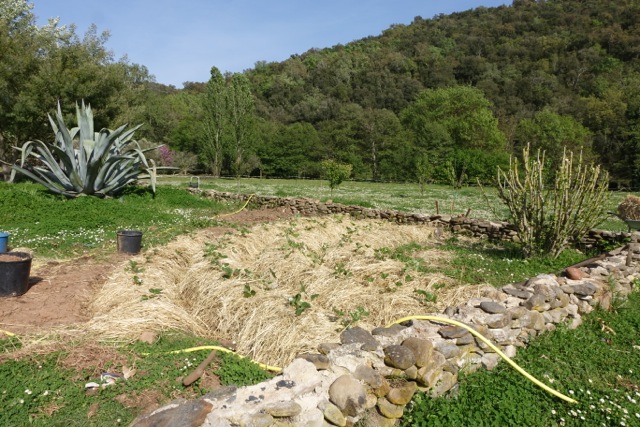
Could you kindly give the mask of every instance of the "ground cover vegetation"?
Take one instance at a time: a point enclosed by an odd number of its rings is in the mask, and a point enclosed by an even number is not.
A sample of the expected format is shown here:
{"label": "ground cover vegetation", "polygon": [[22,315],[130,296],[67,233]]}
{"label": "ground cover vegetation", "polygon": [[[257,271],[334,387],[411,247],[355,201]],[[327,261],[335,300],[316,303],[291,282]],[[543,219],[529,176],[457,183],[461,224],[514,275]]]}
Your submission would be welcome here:
{"label": "ground cover vegetation", "polygon": [[[200,177],[200,188],[232,193],[255,194],[283,197],[309,197],[324,202],[331,201],[337,203],[380,209],[387,209],[432,215],[437,213],[451,216],[462,215],[496,221],[507,221],[512,217],[508,207],[501,201],[496,187],[465,186],[458,188],[448,185],[432,184],[424,185],[417,183],[388,183],[352,180],[343,182],[336,191],[332,192],[326,180],[304,179],[258,179],[254,178],[230,179],[214,179],[210,177]],[[611,191],[606,193],[601,207],[608,212],[616,212],[619,204],[624,200],[628,193]],[[594,227],[612,231],[628,231],[627,225],[615,215],[608,215]],[[177,187],[187,187],[192,177],[160,175],[158,179],[161,184]]]}
{"label": "ground cover vegetation", "polygon": [[3,62],[17,64],[0,77],[0,85],[6,89],[0,112],[1,158],[11,163],[18,154],[10,147],[47,136],[46,118],[60,98],[65,116],[71,115],[73,103],[81,99],[91,103],[101,121],[95,127],[113,128],[123,123],[145,123],[137,134],[153,144],[167,144],[169,151],[157,159],[186,170],[231,176],[320,177],[323,159],[352,165],[352,178],[460,184],[494,179],[496,166],[506,166],[510,155],[520,156],[522,147],[543,148],[550,166],[557,165],[564,148],[599,163],[609,174],[612,185],[639,188],[637,130],[640,71],[634,48],[639,44],[638,4],[629,0],[607,2],[568,0],[545,2],[515,0],[510,6],[483,8],[429,18],[416,17],[410,25],[392,25],[379,35],[323,49],[313,49],[280,62],[259,62],[244,73],[223,73],[213,65],[209,82],[185,82],[181,89],[155,83],[144,66],[115,59],[106,47],[108,33],[99,34],[95,27],[81,38],[73,29],[54,24],[37,28],[26,0],[3,0],[0,27]]}
{"label": "ground cover vegetation", "polygon": [[[178,333],[168,332],[152,345],[141,343],[122,345],[117,348],[110,346],[80,346],[70,342],[62,348],[40,352],[32,352],[17,359],[6,357],[8,352],[20,351],[21,342],[19,338],[0,340],[2,362],[0,366],[0,402],[3,408],[2,420],[5,425],[24,426],[106,426],[129,425],[141,411],[179,397],[188,399],[200,396],[220,385],[249,385],[270,378],[270,374],[257,366],[232,354],[220,352],[211,367],[209,380],[206,376],[190,387],[183,387],[180,380],[189,374],[205,359],[209,352],[202,351],[171,354],[177,350],[187,350],[198,346],[217,345],[217,342]],[[124,371],[126,378],[114,376],[115,382],[92,392],[86,392],[85,383],[107,384],[100,378],[106,373],[121,375]],[[212,384],[211,379],[214,374],[216,379]]]}

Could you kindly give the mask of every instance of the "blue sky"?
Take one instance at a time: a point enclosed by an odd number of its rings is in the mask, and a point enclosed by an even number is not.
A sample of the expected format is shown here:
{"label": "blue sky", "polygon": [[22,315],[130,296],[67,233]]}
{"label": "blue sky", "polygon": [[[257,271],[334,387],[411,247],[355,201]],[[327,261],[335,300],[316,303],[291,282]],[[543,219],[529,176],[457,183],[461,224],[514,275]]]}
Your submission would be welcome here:
{"label": "blue sky", "polygon": [[83,35],[91,23],[97,24],[99,33],[107,29],[111,34],[106,47],[114,52],[116,60],[127,54],[130,62],[146,66],[158,83],[171,84],[180,89],[185,81],[204,82],[208,80],[210,67],[215,66],[222,71],[239,72],[253,67],[257,61],[278,62],[313,48],[324,48],[379,34],[393,24],[410,24],[416,15],[427,19],[441,13],[447,14],[483,6],[492,7],[512,3],[500,0],[294,0],[107,0],[32,0],[34,13],[42,26],[50,17],[59,17],[62,25],[76,24],[79,36]]}

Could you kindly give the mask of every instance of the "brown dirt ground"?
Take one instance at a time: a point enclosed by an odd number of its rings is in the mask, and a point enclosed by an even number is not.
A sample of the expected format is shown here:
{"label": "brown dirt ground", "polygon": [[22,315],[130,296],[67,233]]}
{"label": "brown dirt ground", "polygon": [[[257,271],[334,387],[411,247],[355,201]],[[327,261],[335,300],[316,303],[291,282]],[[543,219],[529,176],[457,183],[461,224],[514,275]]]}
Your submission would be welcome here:
{"label": "brown dirt ground", "polygon": [[[25,294],[15,297],[0,297],[0,330],[8,331],[16,334],[37,333],[51,327],[67,325],[88,321],[90,314],[86,310],[87,304],[109,276],[115,267],[127,259],[127,255],[113,253],[107,254],[91,254],[69,260],[52,260],[40,265],[35,265],[31,272],[29,289]],[[231,223],[250,224],[287,218],[293,216],[289,210],[283,208],[273,209],[244,210],[236,214],[221,218]]]}

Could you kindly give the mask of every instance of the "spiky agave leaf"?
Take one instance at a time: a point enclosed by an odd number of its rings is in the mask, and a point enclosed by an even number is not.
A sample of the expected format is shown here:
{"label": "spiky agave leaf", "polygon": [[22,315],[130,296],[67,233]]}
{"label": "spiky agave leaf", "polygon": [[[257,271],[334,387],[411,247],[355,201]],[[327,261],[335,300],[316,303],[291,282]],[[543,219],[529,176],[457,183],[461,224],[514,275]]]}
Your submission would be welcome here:
{"label": "spiky agave leaf", "polygon": [[[133,138],[134,133],[141,125],[128,129],[123,125],[114,130],[102,129],[98,132],[94,132],[93,115],[90,105],[83,102],[80,108],[76,103],[76,115],[79,126],[69,129],[65,124],[59,103],[54,120],[50,115],[49,120],[55,135],[54,143],[49,145],[39,141],[29,141],[20,148],[16,147],[21,153],[20,165],[14,165],[14,170],[22,173],[56,193],[63,194],[69,197],[76,197],[82,194],[104,196],[116,193],[129,184],[136,181],[144,171],[151,177],[151,188],[155,193],[155,176],[157,172],[154,163],[150,166],[142,150]],[[29,157],[38,160],[42,166],[26,166]]]}

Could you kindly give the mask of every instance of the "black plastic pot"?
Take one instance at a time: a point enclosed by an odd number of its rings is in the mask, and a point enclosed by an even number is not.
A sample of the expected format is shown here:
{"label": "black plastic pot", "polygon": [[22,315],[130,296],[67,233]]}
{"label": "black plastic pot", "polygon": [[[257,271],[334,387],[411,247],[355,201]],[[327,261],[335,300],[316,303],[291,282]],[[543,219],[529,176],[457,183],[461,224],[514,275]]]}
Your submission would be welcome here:
{"label": "black plastic pot", "polygon": [[136,254],[140,252],[141,248],[142,237],[143,233],[141,231],[133,230],[119,230],[117,233],[117,249],[119,253],[132,254]]}
{"label": "black plastic pot", "polygon": [[24,294],[29,289],[29,279],[32,260],[32,254],[21,252],[7,252],[0,255],[0,296],[18,296]]}

